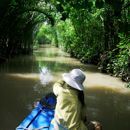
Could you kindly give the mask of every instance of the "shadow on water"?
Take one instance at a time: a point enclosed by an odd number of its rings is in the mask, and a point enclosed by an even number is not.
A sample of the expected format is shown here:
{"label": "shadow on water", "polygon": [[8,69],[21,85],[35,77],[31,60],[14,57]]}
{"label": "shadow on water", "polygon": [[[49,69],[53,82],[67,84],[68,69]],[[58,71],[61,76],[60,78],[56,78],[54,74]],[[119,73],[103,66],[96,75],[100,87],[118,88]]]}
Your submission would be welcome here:
{"label": "shadow on water", "polygon": [[110,88],[106,88],[99,86],[100,87],[96,86],[95,87],[86,89],[86,96],[85,96],[87,107],[87,113],[90,120],[98,120],[102,123],[103,127],[103,130],[128,130],[130,129],[130,125],[129,121],[130,117],[130,91],[124,93],[119,91],[116,91]]}
{"label": "shadow on water", "polygon": [[7,74],[2,74],[4,75],[0,75],[0,87],[1,91],[0,98],[1,105],[0,106],[0,113],[1,119],[0,117],[1,126],[1,130],[14,130],[19,123],[24,119],[27,114],[29,114],[33,107],[33,102],[38,99],[39,99],[47,93],[51,91],[52,91],[52,85],[51,83],[46,86],[42,86],[36,79],[30,78],[24,78],[16,76],[9,75]]}
{"label": "shadow on water", "polygon": [[0,72],[3,73],[30,73],[35,72],[39,73],[37,69],[38,67],[38,62],[36,62],[35,56],[26,56],[22,57],[24,56],[18,56],[20,57],[16,57],[1,65],[0,66]]}
{"label": "shadow on water", "polygon": [[[69,63],[70,61],[68,63],[68,64],[65,62],[62,63],[62,59],[61,58],[61,62],[55,60],[57,59],[55,57],[53,60],[49,60],[53,58],[51,58],[43,57],[46,59],[38,59],[40,60],[35,59],[35,57],[31,56],[33,57],[26,56],[24,59],[21,57],[12,60],[7,63],[0,66],[0,72],[3,73],[7,73],[5,72],[10,73],[33,73],[31,72],[39,73],[39,65],[40,63],[43,67],[44,66],[48,67],[51,71],[55,73],[59,72],[63,73],[61,72],[67,72],[72,69],[75,68],[82,68],[84,71],[87,67],[87,71],[90,72],[96,72],[96,71],[98,72],[96,67],[91,65],[86,65],[86,66],[82,64],[77,64]],[[67,59],[70,60],[71,60],[71,58]]]}
{"label": "shadow on water", "polygon": [[[81,64],[78,60],[69,57],[69,55],[54,47],[47,47],[47,46],[36,51],[35,51],[33,56],[17,57],[11,60],[4,64],[0,65],[0,88],[1,92],[0,97],[0,114],[1,130],[14,130],[18,125],[27,115],[32,110],[33,106],[33,102],[39,99],[48,92],[52,91],[52,87],[55,81],[61,78],[61,74],[70,70],[74,68],[80,68],[85,71],[86,75],[85,90],[85,97],[87,105],[87,109],[88,117],[92,120],[99,120],[103,125],[103,130],[130,130],[129,118],[130,120],[130,93],[119,87],[122,82],[114,78],[107,75],[100,74],[96,66],[88,65]],[[50,69],[53,76],[53,81],[46,85],[41,85],[39,78],[39,67],[45,66]]]}

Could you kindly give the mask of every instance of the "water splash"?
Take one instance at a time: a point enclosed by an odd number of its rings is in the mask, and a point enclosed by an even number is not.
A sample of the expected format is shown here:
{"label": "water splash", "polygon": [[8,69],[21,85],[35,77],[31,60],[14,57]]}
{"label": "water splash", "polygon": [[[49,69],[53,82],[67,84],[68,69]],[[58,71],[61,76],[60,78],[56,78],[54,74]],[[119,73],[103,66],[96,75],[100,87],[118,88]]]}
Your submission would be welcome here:
{"label": "water splash", "polygon": [[45,85],[52,81],[53,77],[50,71],[47,67],[43,67],[42,69],[41,67],[40,74],[40,80],[41,84]]}

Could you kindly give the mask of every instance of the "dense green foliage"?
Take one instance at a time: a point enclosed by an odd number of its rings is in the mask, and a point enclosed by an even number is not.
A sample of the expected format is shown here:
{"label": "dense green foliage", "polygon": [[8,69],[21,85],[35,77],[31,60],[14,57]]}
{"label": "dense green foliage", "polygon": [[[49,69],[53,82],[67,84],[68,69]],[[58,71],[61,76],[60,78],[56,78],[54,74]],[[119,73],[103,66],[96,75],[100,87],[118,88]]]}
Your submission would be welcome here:
{"label": "dense green foliage", "polygon": [[2,0],[1,2],[0,0],[1,9],[2,7],[0,14],[1,19],[0,22],[0,59],[4,59],[3,60],[13,55],[23,54],[27,54],[31,52],[32,52],[33,38],[33,32],[35,32],[38,30],[40,21],[41,22],[48,21],[48,23],[54,24],[54,21],[51,15],[52,14],[47,11],[50,10],[50,6],[46,1],[38,0]]}
{"label": "dense green foliage", "polygon": [[23,54],[31,53],[34,42],[35,46],[37,42],[39,44],[50,43],[54,44],[58,47],[60,47],[71,54],[71,56],[78,58],[85,63],[90,63],[98,65],[100,70],[103,72],[107,72],[121,77],[124,81],[130,81],[130,17],[130,0],[76,0],[73,1],[67,0],[11,0],[2,0],[0,3],[2,10],[0,13],[1,18],[0,25],[1,32],[0,33],[0,54],[1,60],[12,55],[24,53]]}
{"label": "dense green foliage", "polygon": [[122,1],[124,0],[115,0],[111,1],[107,0],[92,0],[86,1],[82,0],[78,1],[58,0],[54,0],[52,4],[56,6],[58,17],[54,20],[56,21],[55,25],[53,29],[55,28],[56,35],[54,35],[56,40],[56,44],[63,49],[71,54],[71,56],[78,58],[85,63],[92,63],[98,65],[101,71],[113,74],[116,76],[120,76],[124,81],[130,81],[130,54],[129,50],[130,46],[130,9],[130,1],[128,0]]}
{"label": "dense green foliage", "polygon": [[[128,37],[120,34],[120,39],[121,39],[115,50],[112,51],[114,52],[109,52],[110,56],[110,61],[108,65],[107,64],[107,68],[108,72],[111,72],[118,76],[122,77],[123,80],[129,81],[130,79],[129,75],[130,69],[130,58],[129,60],[130,56],[130,42],[128,38],[126,38]],[[118,53],[112,57],[113,53],[114,55],[117,50],[120,52]]]}

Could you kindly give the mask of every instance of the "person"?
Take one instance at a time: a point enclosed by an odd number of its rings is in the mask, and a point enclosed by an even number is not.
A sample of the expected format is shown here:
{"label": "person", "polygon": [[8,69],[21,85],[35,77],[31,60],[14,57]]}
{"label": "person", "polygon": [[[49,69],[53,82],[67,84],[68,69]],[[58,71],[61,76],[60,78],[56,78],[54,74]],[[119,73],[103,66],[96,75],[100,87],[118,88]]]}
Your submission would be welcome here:
{"label": "person", "polygon": [[54,118],[52,121],[52,125],[53,123],[54,130],[88,130],[87,126],[85,125],[86,115],[84,114],[85,112],[85,105],[83,89],[84,89],[83,84],[83,83],[85,79],[86,78],[84,72],[79,69],[74,69],[69,72],[70,73],[65,73],[62,75],[62,79],[56,82],[53,87],[53,91],[54,93],[57,97],[57,103],[56,105]]}

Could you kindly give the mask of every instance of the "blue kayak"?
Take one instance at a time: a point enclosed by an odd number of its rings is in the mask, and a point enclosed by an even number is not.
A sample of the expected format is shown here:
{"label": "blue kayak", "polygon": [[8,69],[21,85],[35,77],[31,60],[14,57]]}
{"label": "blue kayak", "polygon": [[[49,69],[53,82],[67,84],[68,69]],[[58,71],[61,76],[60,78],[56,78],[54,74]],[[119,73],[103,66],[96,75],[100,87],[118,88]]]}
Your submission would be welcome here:
{"label": "blue kayak", "polygon": [[38,104],[32,111],[20,124],[16,129],[17,130],[50,130],[52,126],[51,123],[51,121],[54,117],[54,113],[56,102],[56,96],[55,98],[54,94],[51,93],[47,95],[40,100]]}

